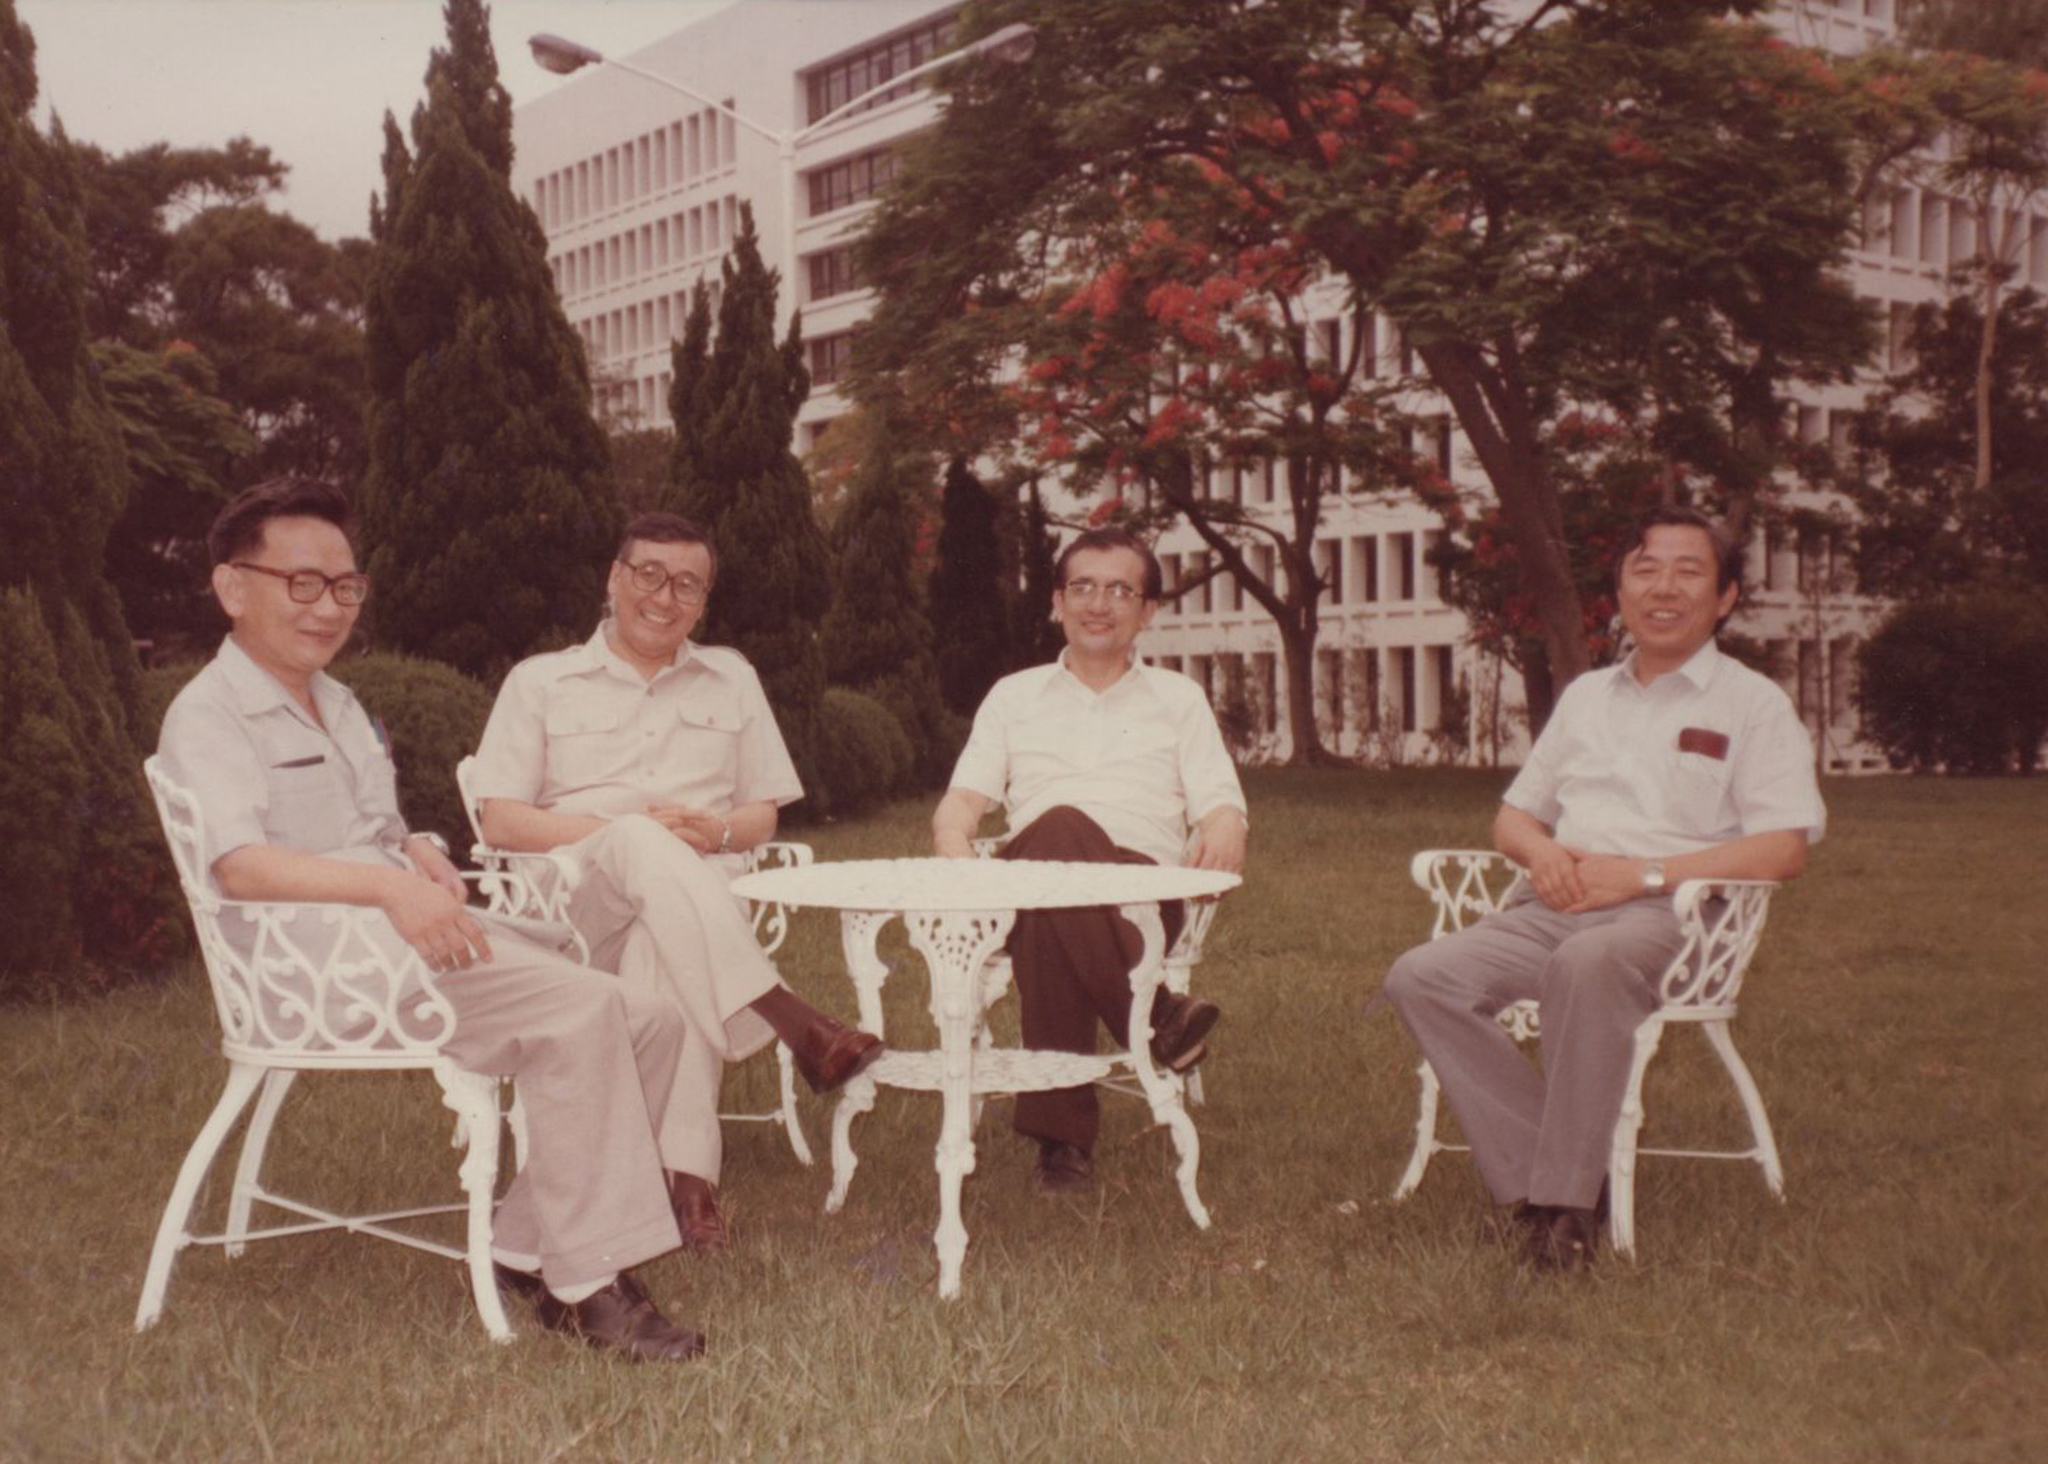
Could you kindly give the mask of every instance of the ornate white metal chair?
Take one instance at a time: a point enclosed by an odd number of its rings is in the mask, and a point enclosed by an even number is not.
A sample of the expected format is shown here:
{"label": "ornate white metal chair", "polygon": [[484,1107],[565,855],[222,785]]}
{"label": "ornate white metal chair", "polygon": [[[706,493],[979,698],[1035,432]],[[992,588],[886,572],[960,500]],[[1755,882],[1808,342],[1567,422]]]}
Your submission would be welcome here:
{"label": "ornate white metal chair", "polygon": [[[362,1233],[466,1262],[480,1318],[494,1340],[512,1337],[491,1269],[492,1198],[499,1164],[499,1078],[462,1069],[441,1053],[456,1029],[456,1015],[423,962],[408,948],[394,961],[378,911],[342,904],[233,901],[217,894],[205,865],[204,819],[194,798],[170,780],[153,757],[144,766],[194,921],[223,1036],[222,1049],[230,1067],[225,1088],[183,1161],[156,1233],[135,1319],[140,1331],[160,1317],[176,1255],[189,1244],[219,1245],[236,1257],[250,1241],[336,1229]],[[458,1171],[467,1202],[347,1216],[281,1194],[265,1186],[261,1173],[265,1150],[285,1096],[301,1071],[383,1071],[430,1070],[458,1118],[454,1144],[467,1150]],[[188,1229],[200,1189],[223,1144],[254,1099],[230,1193],[224,1233],[203,1236]],[[397,1223],[456,1211],[467,1214],[467,1245],[459,1249],[397,1227]],[[252,1228],[252,1209],[260,1203],[302,1218],[298,1223]]]}
{"label": "ornate white metal chair", "polygon": [[[1771,1195],[1783,1199],[1783,1176],[1779,1154],[1761,1096],[1731,1037],[1739,992],[1766,921],[1773,882],[1741,880],[1691,881],[1680,884],[1671,896],[1685,939],[1679,952],[1659,978],[1660,1006],[1636,1029],[1633,1058],[1609,1161],[1610,1221],[1613,1249],[1626,1256],[1634,1255],[1634,1177],[1638,1155],[1751,1161],[1758,1165]],[[1722,1063],[1740,1099],[1751,1130],[1751,1145],[1737,1150],[1638,1148],[1637,1140],[1644,1116],[1642,1093],[1644,1074],[1668,1024],[1696,1024]],[[1434,908],[1432,939],[1443,937],[1500,908],[1520,873],[1514,864],[1494,850],[1425,850],[1412,857],[1411,878],[1431,897]],[[1419,1063],[1420,1100],[1415,1147],[1392,1197],[1403,1200],[1418,1187],[1434,1154],[1468,1148],[1437,1138],[1440,1086],[1430,1063]],[[1503,1008],[1497,1020],[1516,1041],[1534,1041],[1541,1031],[1537,1003],[1523,1000]]]}
{"label": "ornate white metal chair", "polygon": [[[1213,899],[1184,901],[1185,917],[1183,926],[1162,963],[1163,986],[1183,996],[1189,991],[1193,970],[1202,961],[1204,943],[1222,902]],[[980,987],[981,1018],[974,1038],[979,1052],[992,1049],[995,1037],[988,1021],[989,1013],[1011,989],[1015,975],[1008,954],[999,948],[982,968]],[[978,858],[993,858],[1007,840],[1008,834],[975,838],[971,844]],[[1184,1075],[1186,1101],[1190,1106],[1204,1103],[1201,1070],[1197,1069]],[[1097,1085],[1144,1099],[1145,1095],[1134,1079],[1115,1076],[1100,1080]],[[974,1123],[979,1123],[981,1099],[975,1099]]]}
{"label": "ornate white metal chair", "polygon": [[[487,844],[482,833],[480,803],[472,791],[475,760],[472,755],[457,762],[456,774],[462,802],[475,839],[470,854],[487,876],[482,886],[493,910],[502,913],[566,922],[578,871],[574,860],[561,852],[527,853],[503,850]],[[797,1111],[794,1066],[788,1048],[778,1041],[773,1048],[778,1066],[778,1106],[771,1110],[720,1114],[723,1122],[779,1122],[797,1159],[808,1167],[814,1160]],[[805,843],[772,840],[745,852],[745,873],[777,867],[810,865],[814,851]],[[780,905],[742,901],[765,953],[772,956],[788,936],[789,912]],[[580,954],[587,960],[588,947],[577,937]]]}

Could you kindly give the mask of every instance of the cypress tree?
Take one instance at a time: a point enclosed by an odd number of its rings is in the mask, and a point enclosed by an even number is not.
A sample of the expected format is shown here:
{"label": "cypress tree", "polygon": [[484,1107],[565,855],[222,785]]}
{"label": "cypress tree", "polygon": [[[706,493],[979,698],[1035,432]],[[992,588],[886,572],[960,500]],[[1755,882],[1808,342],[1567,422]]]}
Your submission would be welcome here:
{"label": "cypress tree", "polygon": [[1055,659],[1064,647],[1064,633],[1051,617],[1057,558],[1057,537],[1035,481],[1029,485],[1020,518],[1018,553],[1021,569],[1022,588],[1012,605],[1011,630],[1012,663],[1008,669],[1020,669]]}
{"label": "cypress tree", "polygon": [[138,929],[156,925],[166,910],[128,727],[140,676],[118,597],[103,573],[107,539],[125,504],[130,480],[115,420],[89,355],[84,310],[88,273],[75,172],[61,131],[45,138],[29,121],[36,91],[32,39],[9,0],[0,0],[0,669],[0,905],[0,972],[13,979],[64,973],[79,954],[123,958]]}
{"label": "cypress tree", "polygon": [[831,601],[830,556],[812,510],[808,479],[792,448],[796,412],[810,391],[797,315],[779,346],[773,333],[777,274],[763,264],[750,208],[743,204],[734,245],[723,263],[714,335],[708,294],[699,286],[682,339],[672,348],[671,412],[676,433],[669,507],[706,526],[719,548],[718,578],[702,635],[740,650],[756,668],[805,786],[818,793],[816,739],[825,674],[816,628]]}
{"label": "cypress tree", "polygon": [[426,74],[428,96],[412,117],[410,150],[389,113],[385,116],[384,195],[372,208],[373,263],[366,307],[370,460],[361,509],[369,572],[377,579],[374,633],[379,641],[491,680],[526,653],[575,640],[593,624],[620,525],[605,438],[589,407],[589,377],[581,346],[555,298],[539,221],[510,188],[511,106],[499,79],[483,0],[445,0],[448,48],[434,50]]}
{"label": "cypress tree", "polygon": [[914,571],[921,504],[931,473],[926,455],[905,448],[881,409],[863,411],[856,454],[860,465],[836,527],[834,596],[820,633],[828,678],[834,684],[870,695],[897,718],[910,740],[921,780],[934,782],[949,770],[951,748],[946,734],[933,647],[933,630]]}
{"label": "cypress tree", "polygon": [[945,475],[935,561],[928,584],[931,621],[946,626],[946,634],[937,651],[937,677],[944,705],[955,714],[972,717],[992,683],[1011,666],[1009,585],[1014,576],[1006,573],[1003,535],[996,501],[963,459],[955,457]]}

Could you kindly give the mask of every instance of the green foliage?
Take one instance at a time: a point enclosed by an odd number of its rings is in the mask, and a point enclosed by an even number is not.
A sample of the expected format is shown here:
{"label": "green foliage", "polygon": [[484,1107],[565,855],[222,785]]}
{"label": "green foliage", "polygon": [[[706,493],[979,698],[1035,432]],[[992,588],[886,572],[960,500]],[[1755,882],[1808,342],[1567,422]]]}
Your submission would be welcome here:
{"label": "green foliage", "polygon": [[816,783],[807,785],[812,798],[837,819],[856,816],[913,784],[917,768],[917,752],[902,724],[880,701],[859,692],[836,686],[827,688],[821,699]]}
{"label": "green foliage", "polygon": [[2048,732],[2048,590],[2038,586],[2024,590],[1980,589],[1945,598],[1899,605],[1859,650],[1856,697],[1865,733],[1897,762],[1919,771],[1944,770],[1962,773],[2032,772]]}
{"label": "green foliage", "polygon": [[941,697],[948,710],[970,718],[994,681],[1011,668],[1010,611],[1014,573],[1014,550],[1006,556],[998,504],[962,457],[953,458],[944,476],[935,560],[927,585],[931,619],[946,629],[937,649],[937,673]]}
{"label": "green foliage", "polygon": [[44,138],[29,121],[35,95],[32,42],[9,0],[0,0],[0,592],[7,596],[4,662],[11,682],[0,717],[8,775],[0,806],[8,844],[0,861],[32,863],[25,890],[6,889],[12,938],[0,953],[6,979],[38,980],[57,953],[80,953],[105,966],[153,958],[165,906],[129,726],[138,670],[119,600],[104,574],[106,544],[131,489],[117,425],[87,348],[83,300],[87,276],[78,181],[63,137]]}
{"label": "green foliage", "polygon": [[856,436],[859,465],[848,502],[835,527],[836,589],[819,635],[830,683],[866,693],[887,708],[909,736],[916,755],[918,782],[935,787],[951,769],[942,746],[943,705],[939,697],[932,630],[917,577],[918,539],[929,496],[931,459],[906,447],[883,412],[864,411]]}
{"label": "green foliage", "polygon": [[455,764],[477,749],[493,700],[483,685],[447,665],[402,654],[371,653],[335,663],[330,674],[353,690],[367,711],[384,724],[397,766],[401,810],[411,829],[438,832],[456,849],[466,849],[473,838],[455,779]]}
{"label": "green foliage", "polygon": [[369,572],[378,580],[375,634],[380,642],[491,679],[525,655],[586,635],[602,602],[604,574],[622,522],[611,485],[606,441],[589,408],[589,380],[580,345],[555,296],[540,225],[509,185],[510,107],[498,77],[482,0],[448,0],[448,48],[435,50],[427,70],[428,98],[412,117],[410,150],[387,114],[383,201],[373,210],[374,257],[367,303],[370,465],[360,505]]}
{"label": "green foliage", "polygon": [[1870,397],[1857,442],[1860,458],[1842,485],[1860,511],[1855,533],[1857,578],[1865,592],[1896,598],[1929,598],[1981,581],[2005,579],[2048,586],[2048,302],[2031,289],[2014,292],[2003,305],[1991,365],[1989,405],[1993,447],[1990,481],[1978,488],[1974,462],[1976,386],[1983,314],[1967,295],[1916,309],[1909,340],[1913,363]]}
{"label": "green foliage", "polygon": [[144,670],[140,679],[134,739],[138,747],[154,749],[159,741],[163,718],[175,696],[206,663],[202,660],[188,659],[155,665]]}
{"label": "green foliage", "polygon": [[216,378],[208,361],[190,348],[147,353],[111,339],[95,343],[91,350],[120,429],[134,485],[107,545],[107,570],[121,596],[125,619],[137,637],[159,649],[193,650],[217,630],[220,616],[207,587],[206,530],[227,498],[235,464],[256,446],[227,403],[213,393]]}
{"label": "green foliage", "polygon": [[[669,497],[662,505],[705,525],[718,547],[718,579],[700,636],[738,649],[757,669],[805,788],[816,787],[820,757],[818,720],[826,673],[816,628],[831,603],[831,559],[812,512],[808,480],[791,447],[796,412],[810,390],[797,318],[779,347],[773,333],[777,275],[762,262],[750,208],[742,204],[739,230],[721,268],[722,285],[714,334],[707,290],[699,284],[682,338],[672,348],[671,414],[676,430]],[[807,812],[831,811],[806,799]]]}
{"label": "green foliage", "polygon": [[[1591,663],[1546,437],[1570,408],[1602,411],[1742,504],[1770,493],[1787,450],[1782,427],[1790,385],[1848,380],[1870,343],[1869,316],[1840,276],[1854,220],[1851,111],[1826,63],[1757,26],[1724,21],[1761,7],[1576,0],[1545,7],[1540,25],[1508,5],[1342,6],[1314,0],[1192,6],[1000,0],[972,12],[975,31],[1027,21],[1035,39],[1028,62],[954,67],[946,126],[923,134],[864,234],[860,265],[882,296],[864,334],[860,364],[927,409],[933,435],[949,453],[1004,443],[1052,464],[1084,449],[1079,433],[1050,432],[1007,366],[1020,348],[1060,386],[1072,370],[1122,375],[1116,401],[1144,411],[1143,376],[1161,402],[1136,440],[1157,450],[1158,467],[1124,460],[1172,493],[1171,473],[1235,459],[1244,443],[1316,466],[1295,425],[1259,418],[1260,394],[1204,401],[1271,321],[1216,319],[1232,291],[1286,324],[1291,275],[1334,277],[1359,307],[1391,316],[1465,431],[1520,556],[1521,587],[1560,681]],[[1089,326],[1145,315],[1153,348],[1058,360],[1039,351]],[[1347,388],[1309,371],[1299,383],[1305,403]],[[1283,327],[1284,350],[1245,369],[1288,373],[1295,347]],[[1054,410],[1088,418],[1096,404],[1081,390]],[[1123,444],[1137,421],[1099,424]],[[1203,449],[1175,469],[1173,448]]]}

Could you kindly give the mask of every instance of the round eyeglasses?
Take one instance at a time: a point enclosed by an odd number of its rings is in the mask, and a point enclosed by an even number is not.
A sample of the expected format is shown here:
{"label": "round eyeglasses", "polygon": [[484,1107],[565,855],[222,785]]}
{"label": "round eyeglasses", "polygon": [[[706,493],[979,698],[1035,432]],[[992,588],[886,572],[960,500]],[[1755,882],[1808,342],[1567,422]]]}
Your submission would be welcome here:
{"label": "round eyeglasses", "polygon": [[233,562],[233,568],[255,572],[285,581],[289,598],[296,603],[313,604],[331,590],[336,604],[345,608],[359,607],[367,600],[371,582],[366,574],[355,571],[333,577],[312,569],[287,571],[247,562]]}
{"label": "round eyeglasses", "polygon": [[630,578],[636,589],[649,595],[658,593],[665,587],[669,588],[678,602],[686,604],[701,604],[707,599],[709,587],[708,583],[690,571],[679,571],[672,574],[656,561],[631,562],[622,558],[617,562],[628,570]]}

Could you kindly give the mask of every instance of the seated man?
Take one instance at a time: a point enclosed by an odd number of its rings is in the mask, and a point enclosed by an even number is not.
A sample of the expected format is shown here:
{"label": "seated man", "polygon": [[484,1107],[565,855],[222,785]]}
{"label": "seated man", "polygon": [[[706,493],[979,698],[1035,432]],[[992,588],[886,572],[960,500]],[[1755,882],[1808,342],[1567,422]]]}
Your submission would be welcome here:
{"label": "seated man", "polygon": [[347,502],[326,484],[285,478],[243,492],[221,511],[209,534],[213,590],[233,625],[214,660],[179,693],[164,718],[158,753],[165,771],[198,801],[210,841],[211,872],[223,896],[235,900],[335,902],[373,906],[434,971],[457,1019],[446,1053],[466,1069],[514,1078],[524,1099],[528,1126],[527,1161],[499,1207],[495,1225],[501,1282],[532,1299],[543,1324],[636,1358],[681,1360],[703,1351],[703,1335],[669,1323],[624,1268],[677,1247],[680,1238],[661,1180],[654,1122],[667,1101],[684,1031],[674,1011],[464,908],[464,888],[440,846],[403,826],[390,753],[355,697],[323,672],[348,639],[368,589],[346,536]]}
{"label": "seated man", "polygon": [[[1147,543],[1124,528],[1085,531],[1067,546],[1057,562],[1054,607],[1068,642],[1058,662],[1009,675],[989,690],[933,820],[934,846],[942,857],[972,857],[971,842],[986,810],[1002,801],[1013,833],[1001,854],[1007,858],[1180,864],[1236,872],[1242,869],[1248,825],[1243,794],[1207,698],[1193,680],[1143,663],[1133,654],[1136,637],[1151,621],[1161,593],[1160,565]],[[1107,906],[1018,913],[1008,944],[1020,997],[1023,1043],[1030,1048],[1093,1053],[1098,1019],[1120,1043],[1127,1033],[1132,997],[1128,973],[1143,949],[1137,930]],[[1091,1187],[1098,1107],[1093,1086],[1018,1094],[1013,1125],[1041,1145],[1036,1178],[1042,1192],[1069,1192]],[[1160,1066],[1184,1072],[1200,1061],[1219,1009],[1212,1003],[1160,989],[1152,1011],[1152,1056]],[[1183,907],[1174,901],[1161,910],[1170,944],[1182,925]]]}
{"label": "seated man", "polygon": [[508,674],[482,738],[472,781],[488,843],[512,851],[567,850],[582,866],[569,916],[588,942],[593,963],[677,1004],[688,1024],[674,1092],[660,1129],[662,1157],[685,1244],[702,1252],[724,1249],[729,1235],[715,1195],[723,1154],[716,1102],[723,1068],[781,1037],[807,1083],[820,1093],[837,1087],[880,1055],[880,1041],[815,1010],[782,984],[727,884],[742,866],[738,854],[774,837],[778,806],[803,796],[797,776],[754,670],[737,651],[690,642],[715,580],[716,555],[704,531],[674,514],[644,513],[629,524],[607,582],[611,613],[586,644],[522,661]]}
{"label": "seated man", "polygon": [[[1455,935],[1416,947],[1394,963],[1384,993],[1433,1067],[1495,1203],[1519,1205],[1527,1259],[1540,1268],[1581,1269],[1597,1246],[1609,1151],[1632,1059],[1634,1031],[1659,1002],[1654,983],[1681,946],[1681,934],[1668,894],[1679,881],[1700,878],[1790,879],[1825,826],[1810,741],[1786,695],[1774,683],[1720,653],[1713,638],[1740,596],[1740,552],[1717,525],[1691,509],[1660,507],[1638,523],[1617,567],[1618,607],[1634,651],[1619,665],[1583,674],[1566,688],[1494,820],[1494,845],[1526,871],[1502,911]],[[1504,1006],[1528,998],[1540,1003],[1542,1071],[1530,1065],[1494,1018]]]}

